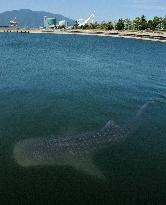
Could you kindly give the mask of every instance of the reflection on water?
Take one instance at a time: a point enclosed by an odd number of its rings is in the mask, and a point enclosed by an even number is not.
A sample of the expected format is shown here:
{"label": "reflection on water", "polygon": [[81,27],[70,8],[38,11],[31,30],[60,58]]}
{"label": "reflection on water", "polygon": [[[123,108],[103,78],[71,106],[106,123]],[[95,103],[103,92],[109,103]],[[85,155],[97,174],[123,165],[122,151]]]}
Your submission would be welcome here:
{"label": "reflection on water", "polygon": [[[165,204],[166,186],[166,130],[165,125],[166,117],[165,95],[166,91],[165,68],[166,63],[165,56],[165,44],[124,39],[104,38],[87,36],[33,35],[1,34],[0,45],[0,97],[0,185],[0,200],[2,204],[105,204]],[[46,136],[74,136],[83,133],[91,132],[96,133],[108,120],[113,119],[123,129],[123,124],[132,125],[130,119],[134,118],[137,111],[144,102],[155,101],[145,113],[142,119],[133,123],[134,131],[123,140],[97,149],[91,158],[93,164],[106,178],[101,178],[77,168],[73,159],[68,163],[61,163],[53,165],[23,167],[18,164],[13,156],[13,150],[16,144],[33,139],[37,141]],[[85,139],[83,147],[91,151],[94,146],[89,147]],[[37,143],[39,149],[44,145]],[[86,163],[86,167],[90,168],[90,163]],[[99,142],[103,142],[106,138],[102,138]],[[51,143],[52,151],[56,153]],[[74,156],[79,156],[78,151]],[[56,140],[63,140],[60,137]]]}

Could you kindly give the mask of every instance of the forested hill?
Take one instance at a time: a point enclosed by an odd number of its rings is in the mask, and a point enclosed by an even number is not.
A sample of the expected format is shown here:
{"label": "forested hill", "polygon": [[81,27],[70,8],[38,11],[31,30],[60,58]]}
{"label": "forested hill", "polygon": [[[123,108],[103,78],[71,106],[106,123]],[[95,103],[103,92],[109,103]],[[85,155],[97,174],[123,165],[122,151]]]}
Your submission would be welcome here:
{"label": "forested hill", "polygon": [[44,16],[51,17],[56,17],[57,21],[62,20],[67,20],[70,26],[74,24],[74,20],[71,19],[59,14],[55,14],[43,11],[34,11],[27,9],[20,9],[22,10],[5,11],[7,12],[0,13],[0,26],[5,26],[9,25],[9,21],[14,18],[16,17],[17,18],[18,26],[21,27],[25,27],[34,28],[38,27],[43,26],[43,20]]}

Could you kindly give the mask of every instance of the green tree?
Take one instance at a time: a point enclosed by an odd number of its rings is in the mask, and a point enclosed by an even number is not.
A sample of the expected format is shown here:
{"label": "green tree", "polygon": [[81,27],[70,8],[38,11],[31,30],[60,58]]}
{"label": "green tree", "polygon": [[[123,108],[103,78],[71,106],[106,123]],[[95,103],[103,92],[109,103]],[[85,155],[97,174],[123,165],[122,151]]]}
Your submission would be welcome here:
{"label": "green tree", "polygon": [[83,25],[79,28],[86,30],[89,29],[89,25],[87,24]]}
{"label": "green tree", "polygon": [[82,29],[86,30],[91,29],[95,29],[99,28],[99,24],[96,22],[94,23],[86,24],[79,27]]}
{"label": "green tree", "polygon": [[162,22],[162,18],[160,17],[155,16],[153,19],[153,22],[155,29],[161,29]]}
{"label": "green tree", "polygon": [[149,20],[148,23],[148,28],[151,30],[155,30],[154,25],[152,20]]}
{"label": "green tree", "polygon": [[107,25],[106,29],[109,30],[115,29],[114,28],[113,24],[110,20],[107,24]]}
{"label": "green tree", "polygon": [[133,20],[134,28],[135,30],[139,30],[141,22],[141,21],[140,17],[136,17],[134,21]]}
{"label": "green tree", "polygon": [[73,27],[74,29],[78,29],[79,25],[79,22],[77,21],[75,21],[75,23]]}
{"label": "green tree", "polygon": [[125,27],[124,21],[121,17],[121,19],[119,19],[115,26],[116,29],[119,30],[123,30]]}
{"label": "green tree", "polygon": [[146,30],[148,27],[148,23],[145,16],[143,15],[140,17],[136,17],[134,21],[133,20],[134,26],[134,28],[137,30]]}
{"label": "green tree", "polygon": [[94,23],[90,23],[89,25],[89,29],[97,29],[98,27],[98,23],[96,22]]}
{"label": "green tree", "polygon": [[109,22],[105,23],[107,22],[102,22],[99,26],[100,29],[105,30],[112,30],[114,27],[112,22],[111,21]]}
{"label": "green tree", "polygon": [[124,29],[127,30],[133,30],[133,22],[129,19],[128,18],[124,20]]}
{"label": "green tree", "polygon": [[151,19],[148,23],[148,27],[152,30],[156,30],[161,29],[162,23],[162,18],[155,16],[152,21]]}
{"label": "green tree", "polygon": [[166,30],[166,16],[162,18],[162,23],[161,21],[162,27],[161,25],[162,29]]}

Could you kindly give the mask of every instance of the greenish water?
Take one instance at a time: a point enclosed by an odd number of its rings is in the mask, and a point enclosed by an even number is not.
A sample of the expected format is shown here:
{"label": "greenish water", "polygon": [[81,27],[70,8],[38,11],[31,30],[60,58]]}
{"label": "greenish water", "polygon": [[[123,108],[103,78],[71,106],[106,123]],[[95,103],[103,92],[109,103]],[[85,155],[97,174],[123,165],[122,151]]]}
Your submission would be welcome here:
{"label": "greenish water", "polygon": [[[166,204],[166,99],[166,45],[161,43],[137,40],[105,37],[67,35],[60,35],[34,34],[30,35],[18,34],[2,34],[0,36],[0,204],[6,204],[97,204]],[[146,114],[139,129],[124,141],[107,147],[96,154],[93,160],[96,165],[106,177],[104,181],[68,166],[44,166],[24,168],[16,163],[13,156],[14,145],[19,141],[27,138],[42,137],[53,135],[61,136],[70,134],[74,135],[99,130],[110,119],[114,120],[117,124],[122,125],[129,119],[134,117],[140,106],[151,100],[155,101]]]}

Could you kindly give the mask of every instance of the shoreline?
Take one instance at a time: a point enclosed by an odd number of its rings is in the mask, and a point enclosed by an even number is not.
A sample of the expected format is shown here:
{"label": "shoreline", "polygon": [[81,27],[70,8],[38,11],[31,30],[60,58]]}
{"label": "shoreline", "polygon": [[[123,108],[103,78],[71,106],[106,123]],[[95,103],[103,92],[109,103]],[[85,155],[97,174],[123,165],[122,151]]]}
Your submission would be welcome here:
{"label": "shoreline", "polygon": [[49,34],[68,34],[81,35],[96,36],[100,36],[105,37],[103,36],[110,37],[123,38],[132,39],[143,40],[159,42],[166,43],[166,32],[156,32],[138,31],[121,31],[113,30],[109,31],[97,30],[83,30],[79,29],[61,30],[50,30],[32,29],[18,29],[20,30],[12,29],[0,29],[0,33],[4,32],[8,32],[13,33],[13,32],[22,33],[39,34],[44,33]]}
{"label": "shoreline", "polygon": [[131,31],[118,31],[114,30],[110,31],[94,30],[86,30],[75,29],[71,30],[59,30],[49,31],[35,30],[31,30],[30,33],[42,33],[59,34],[68,34],[81,35],[96,36],[100,36],[105,37],[103,36],[109,37],[126,38],[131,39],[144,40],[158,42],[166,43],[166,32],[161,33],[157,32],[149,32]]}
{"label": "shoreline", "polygon": [[121,38],[134,39],[141,40],[145,40],[166,43],[166,32],[162,33],[153,32],[155,33],[148,32],[132,31],[114,31],[116,30],[108,31],[103,31],[85,30],[74,30],[66,33],[69,33],[83,35],[90,35],[101,36]]}

